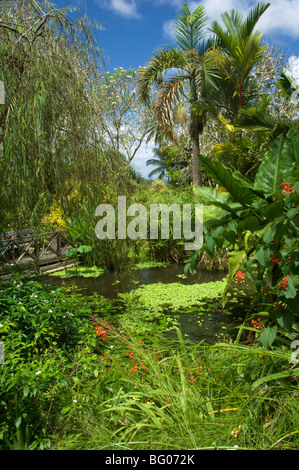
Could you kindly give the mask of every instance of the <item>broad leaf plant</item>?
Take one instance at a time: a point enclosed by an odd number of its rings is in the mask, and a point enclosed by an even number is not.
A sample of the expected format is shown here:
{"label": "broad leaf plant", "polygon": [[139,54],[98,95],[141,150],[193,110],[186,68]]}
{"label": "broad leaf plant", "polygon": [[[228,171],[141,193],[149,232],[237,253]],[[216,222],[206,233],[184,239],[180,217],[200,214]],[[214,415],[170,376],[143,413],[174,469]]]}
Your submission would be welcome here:
{"label": "broad leaf plant", "polygon": [[[202,250],[213,256],[216,250],[228,250],[230,254],[226,287],[223,298],[225,303],[230,285],[235,282],[239,283],[247,279],[253,281],[256,293],[254,297],[255,312],[264,318],[261,323],[260,340],[265,347],[269,347],[278,337],[284,341],[294,340],[298,335],[298,326],[297,322],[299,311],[298,293],[299,285],[299,215],[298,211],[299,195],[299,135],[290,129],[285,139],[282,135],[277,138],[260,165],[254,181],[250,181],[237,171],[232,171],[222,164],[202,155],[200,157],[203,169],[217,183],[217,188],[195,186],[194,191],[204,205],[203,220],[205,238]],[[196,256],[193,256],[186,269],[194,269],[196,264]]]}

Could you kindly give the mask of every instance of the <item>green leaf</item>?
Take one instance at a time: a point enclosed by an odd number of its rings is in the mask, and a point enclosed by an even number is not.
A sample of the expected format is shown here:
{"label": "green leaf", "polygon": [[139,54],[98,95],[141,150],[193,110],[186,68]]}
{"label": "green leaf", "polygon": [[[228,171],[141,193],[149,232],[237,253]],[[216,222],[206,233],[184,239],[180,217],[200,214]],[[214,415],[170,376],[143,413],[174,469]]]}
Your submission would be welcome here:
{"label": "green leaf", "polygon": [[299,136],[293,133],[293,131],[289,131],[285,142],[282,135],[276,139],[270,149],[267,153],[256,174],[254,185],[255,190],[262,191],[267,195],[271,195],[280,190],[280,183],[283,181],[289,182],[288,180],[292,177],[292,173],[291,169],[294,164],[298,164],[298,154]]}
{"label": "green leaf", "polygon": [[272,220],[276,219],[282,215],[284,211],[285,205],[284,201],[280,201],[278,202],[274,202],[260,209],[261,214],[268,220]]}
{"label": "green leaf", "polygon": [[214,181],[224,188],[230,193],[234,200],[238,202],[243,206],[247,206],[251,204],[256,198],[256,194],[253,190],[248,187],[248,185],[241,181],[239,177],[234,177],[234,176],[231,170],[219,162],[213,161],[211,158],[200,155],[199,156],[200,161],[201,159],[202,167],[210,177],[212,177]]}
{"label": "green leaf", "polygon": [[236,241],[237,236],[235,232],[231,230],[228,231],[224,233],[223,232],[223,237],[232,244],[234,244]]}
{"label": "green leaf", "polygon": [[19,416],[16,420],[15,424],[17,428],[19,427],[22,421],[22,416]]}
{"label": "green leaf", "polygon": [[24,397],[27,397],[29,393],[29,387],[26,385],[23,389],[23,393]]}
{"label": "green leaf", "polygon": [[231,216],[230,212],[223,210],[222,208],[210,205],[211,206],[204,206],[203,209],[203,223],[204,227],[211,227],[223,225],[229,218]]}
{"label": "green leaf", "polygon": [[213,256],[214,252],[215,244],[216,244],[214,239],[212,237],[208,237],[207,241],[206,242],[206,246],[208,251],[211,256]]}
{"label": "green leaf", "polygon": [[229,273],[226,279],[226,285],[224,289],[223,298],[223,305],[225,305],[226,300],[227,296],[227,292],[230,285],[238,269],[240,269],[242,263],[245,262],[246,256],[246,252],[244,251],[240,251],[236,252],[235,251],[231,252],[230,257],[228,263]]}
{"label": "green leaf", "polygon": [[297,215],[298,211],[298,208],[294,208],[290,209],[287,213],[287,217],[290,219],[292,219]]}
{"label": "green leaf", "polygon": [[291,371],[284,371],[266,376],[263,377],[257,380],[252,384],[252,388],[255,388],[264,383],[267,382],[284,378],[291,377],[295,377],[299,376],[299,369],[295,369]]}
{"label": "green leaf", "polygon": [[295,298],[297,294],[296,288],[293,281],[291,277],[289,277],[288,280],[288,286],[286,290],[284,291],[285,293],[285,297],[288,298]]}
{"label": "green leaf", "polygon": [[276,311],[274,315],[276,319],[280,326],[290,332],[291,332],[293,323],[294,323],[294,316],[291,312],[283,311]]}
{"label": "green leaf", "polygon": [[267,245],[269,244],[274,237],[275,235],[275,229],[273,228],[269,229],[271,230],[266,230],[263,235],[262,238],[263,242]]}
{"label": "green leaf", "polygon": [[299,166],[299,134],[294,132],[291,128],[287,135],[284,147],[282,152],[286,159],[293,162],[295,165]]}
{"label": "green leaf", "polygon": [[271,252],[269,248],[265,248],[265,249],[261,247],[256,253],[256,257],[260,264],[265,267],[268,263],[269,261]]}
{"label": "green leaf", "polygon": [[276,338],[278,329],[276,325],[272,327],[267,327],[262,330],[260,334],[260,340],[264,348],[267,349],[272,345]]}
{"label": "green leaf", "polygon": [[259,229],[260,225],[259,219],[255,216],[250,216],[245,219],[245,228],[253,232]]}
{"label": "green leaf", "polygon": [[220,192],[216,189],[208,187],[201,187],[195,184],[194,189],[194,193],[202,199],[203,203],[220,207],[226,211],[231,212],[235,212],[238,210],[242,209],[242,206],[234,201],[234,200],[230,194],[226,192]]}

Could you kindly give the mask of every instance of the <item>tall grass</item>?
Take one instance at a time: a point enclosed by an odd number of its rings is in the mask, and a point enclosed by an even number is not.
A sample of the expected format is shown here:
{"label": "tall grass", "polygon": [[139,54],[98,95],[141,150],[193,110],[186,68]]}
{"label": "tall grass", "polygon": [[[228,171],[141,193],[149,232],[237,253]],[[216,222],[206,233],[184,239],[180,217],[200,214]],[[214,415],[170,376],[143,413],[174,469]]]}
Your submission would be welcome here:
{"label": "tall grass", "polygon": [[[212,345],[186,343],[177,329],[178,339],[170,344],[161,338],[154,337],[152,342],[143,343],[142,339],[134,337],[127,332],[103,325],[101,329],[96,330],[100,333],[99,342],[105,337],[105,350],[101,359],[101,369],[89,386],[89,402],[84,404],[86,389],[82,389],[78,397],[81,408],[67,418],[57,443],[57,448],[64,449],[148,450],[223,449],[237,448],[242,449],[298,449],[299,412],[298,405],[298,379],[290,361],[290,353],[286,350],[265,350],[257,346],[251,347],[225,343]],[[279,377],[281,371],[289,371],[289,377]],[[278,378],[271,380],[271,374],[279,374]]]}

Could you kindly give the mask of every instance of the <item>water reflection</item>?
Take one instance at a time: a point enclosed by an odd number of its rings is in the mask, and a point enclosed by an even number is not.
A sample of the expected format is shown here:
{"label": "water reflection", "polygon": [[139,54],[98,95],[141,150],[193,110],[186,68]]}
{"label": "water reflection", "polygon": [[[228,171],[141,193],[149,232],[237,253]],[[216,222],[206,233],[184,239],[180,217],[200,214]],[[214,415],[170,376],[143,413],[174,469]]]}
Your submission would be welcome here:
{"label": "water reflection", "polygon": [[179,264],[175,263],[165,267],[160,267],[136,270],[132,269],[124,270],[120,272],[107,272],[96,278],[92,277],[74,277],[67,279],[62,279],[58,277],[47,277],[47,281],[54,285],[59,285],[63,284],[69,286],[73,285],[79,287],[84,293],[89,294],[97,293],[111,299],[116,299],[119,293],[124,293],[137,288],[142,285],[146,285],[156,283],[171,283],[180,282],[183,284],[195,284],[210,282],[220,280],[226,275],[222,272],[199,271],[194,276],[189,273],[185,276],[184,271],[185,264]]}

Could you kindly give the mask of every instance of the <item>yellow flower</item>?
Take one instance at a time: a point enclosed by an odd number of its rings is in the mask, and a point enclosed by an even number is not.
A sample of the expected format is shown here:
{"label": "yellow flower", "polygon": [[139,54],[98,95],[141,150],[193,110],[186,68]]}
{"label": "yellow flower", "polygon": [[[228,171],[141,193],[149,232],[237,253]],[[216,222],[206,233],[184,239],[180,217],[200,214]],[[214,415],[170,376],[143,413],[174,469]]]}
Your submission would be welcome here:
{"label": "yellow flower", "polygon": [[242,425],[240,424],[238,427],[234,428],[230,434],[235,438],[237,438],[239,433],[240,433]]}

